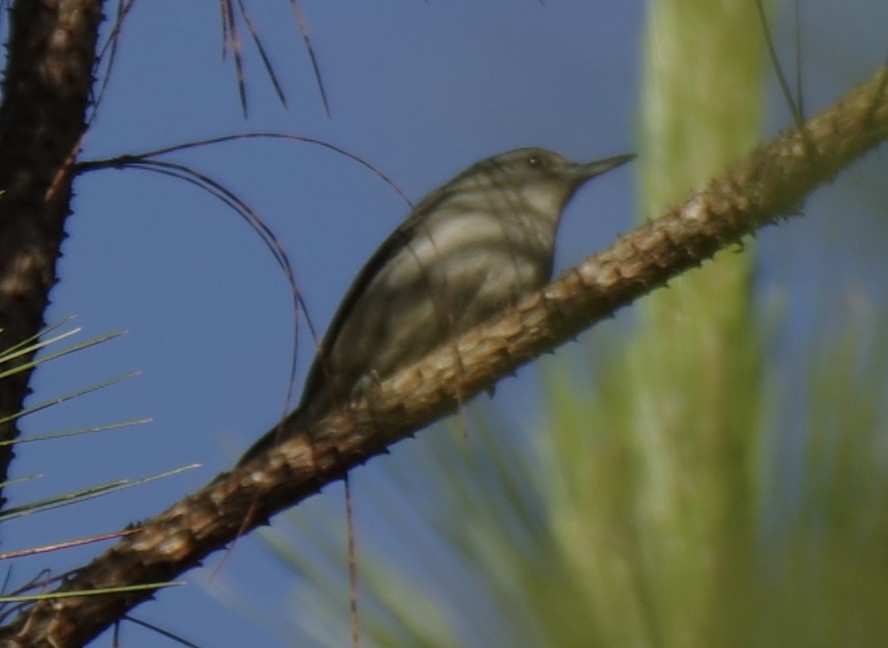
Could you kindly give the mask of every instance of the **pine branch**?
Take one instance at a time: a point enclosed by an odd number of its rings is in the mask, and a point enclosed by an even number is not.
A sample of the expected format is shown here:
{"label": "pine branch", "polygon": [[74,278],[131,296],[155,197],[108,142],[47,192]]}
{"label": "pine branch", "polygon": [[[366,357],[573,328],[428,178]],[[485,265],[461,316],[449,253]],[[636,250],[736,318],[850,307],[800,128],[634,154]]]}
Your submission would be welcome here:
{"label": "pine branch", "polygon": [[[41,329],[49,292],[56,280],[56,264],[64,234],[64,222],[70,212],[72,168],[86,126],[84,121],[93,81],[92,74],[102,0],[17,0],[9,11],[10,31],[7,68],[3,84],[3,101],[0,111],[0,239],[0,345],[8,347],[33,336]],[[21,410],[28,392],[30,369],[0,381],[0,420]],[[0,483],[5,482],[13,446],[0,448]],[[14,419],[0,425],[0,440],[13,440],[19,435]],[[33,359],[33,354],[16,359],[15,363],[25,365]]]}

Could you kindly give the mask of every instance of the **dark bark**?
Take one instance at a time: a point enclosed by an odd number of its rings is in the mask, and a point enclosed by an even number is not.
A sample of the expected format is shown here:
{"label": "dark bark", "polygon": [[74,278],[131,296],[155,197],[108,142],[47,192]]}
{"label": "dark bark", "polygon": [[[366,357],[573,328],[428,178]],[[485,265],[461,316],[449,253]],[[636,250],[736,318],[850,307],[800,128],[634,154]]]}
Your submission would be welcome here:
{"label": "dark bark", "polygon": [[[39,332],[52,286],[57,282],[56,265],[64,235],[64,223],[70,211],[72,168],[85,128],[85,116],[93,80],[92,74],[102,0],[17,0],[10,10],[10,36],[0,118],[0,250],[0,346],[9,347]],[[29,392],[28,383],[32,371],[24,371],[0,381],[0,419],[20,411]],[[0,481],[5,481],[13,453],[10,446],[0,449]],[[0,439],[9,440],[19,436],[15,420],[0,424]],[[31,355],[16,359],[18,366],[29,362]]]}

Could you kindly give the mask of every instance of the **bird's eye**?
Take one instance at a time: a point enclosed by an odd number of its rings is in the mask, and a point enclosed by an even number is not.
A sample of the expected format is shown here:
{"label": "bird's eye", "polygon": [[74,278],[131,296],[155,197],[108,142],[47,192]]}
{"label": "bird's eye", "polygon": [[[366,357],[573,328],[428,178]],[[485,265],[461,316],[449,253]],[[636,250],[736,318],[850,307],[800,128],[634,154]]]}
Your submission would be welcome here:
{"label": "bird's eye", "polygon": [[543,162],[542,158],[535,154],[528,156],[527,161],[528,165],[533,168],[537,168],[542,166]]}

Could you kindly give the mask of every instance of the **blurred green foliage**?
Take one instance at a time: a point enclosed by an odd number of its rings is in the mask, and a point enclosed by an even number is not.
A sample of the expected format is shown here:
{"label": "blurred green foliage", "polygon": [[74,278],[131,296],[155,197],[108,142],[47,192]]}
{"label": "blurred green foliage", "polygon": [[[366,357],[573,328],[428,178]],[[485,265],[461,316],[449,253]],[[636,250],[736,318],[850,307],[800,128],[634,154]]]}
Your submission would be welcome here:
{"label": "blurred green foliage", "polygon": [[[468,423],[450,424],[464,433],[433,429],[386,466],[403,500],[393,503],[386,552],[364,547],[360,554],[362,621],[366,638],[375,646],[520,646],[678,648],[805,646],[883,646],[888,636],[888,352],[884,304],[866,293],[846,296],[843,316],[826,318],[797,340],[798,325],[756,291],[755,249],[751,241],[740,250],[728,250],[590,335],[588,351],[543,361],[545,414],[520,433],[489,405],[469,407]],[[641,213],[650,218],[708,180],[753,146],[760,134],[769,64],[754,3],[662,0],[649,4],[644,101],[640,117]],[[323,646],[343,638],[347,612],[343,584],[331,585],[331,573],[344,570],[341,528],[310,528],[298,523],[324,556],[294,553],[279,530],[271,533],[274,550],[305,577],[299,605],[316,615],[310,633]],[[420,566],[408,576],[407,551]]]}

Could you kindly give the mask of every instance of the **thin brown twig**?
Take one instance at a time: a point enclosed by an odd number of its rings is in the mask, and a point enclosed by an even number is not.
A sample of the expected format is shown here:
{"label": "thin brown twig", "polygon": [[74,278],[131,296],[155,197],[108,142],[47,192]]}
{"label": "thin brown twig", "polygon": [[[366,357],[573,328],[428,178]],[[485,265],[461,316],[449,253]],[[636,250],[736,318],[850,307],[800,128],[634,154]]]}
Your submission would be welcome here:
{"label": "thin brown twig", "polygon": [[100,49],[95,65],[97,69],[104,63],[104,71],[98,84],[99,88],[98,92],[93,91],[94,97],[86,122],[88,127],[95,118],[107,90],[115,63],[124,21],[133,7],[135,0],[118,0],[115,23],[105,43]]}
{"label": "thin brown twig", "polygon": [[158,159],[166,155],[191,149],[234,141],[256,139],[279,139],[316,145],[331,151],[368,169],[399,195],[409,207],[413,207],[412,202],[392,179],[364,158],[346,149],[317,138],[277,132],[252,132],[202,139],[147,151],[108,158],[82,161],[73,166],[75,173],[84,173],[98,170],[134,168],[168,175],[198,186],[224,202],[248,223],[271,252],[282,271],[291,291],[294,314],[293,350],[283,411],[288,412],[296,381],[299,312],[302,313],[315,347],[319,346],[319,336],[299,290],[293,265],[282,243],[260,214],[253,209],[239,196],[205,174],[185,165]]}
{"label": "thin brown twig", "polygon": [[259,32],[246,7],[243,0],[237,0],[239,12],[245,23],[259,54],[266,72],[279,99],[284,108],[289,108],[287,99],[280,83],[269,56],[259,36]]}
{"label": "thin brown twig", "polygon": [[331,118],[331,110],[317,57],[303,12],[297,0],[291,0],[291,7],[310,60],[315,79],[327,117]]}
{"label": "thin brown twig", "polygon": [[358,579],[354,514],[354,503],[350,476],[346,473],[343,479],[344,485],[344,493],[347,530],[347,559],[348,563],[350,628],[352,648],[360,648],[360,618],[358,606]]}
{"label": "thin brown twig", "polygon": [[241,41],[239,35],[235,18],[233,0],[220,0],[220,10],[223,28],[223,60],[231,50],[234,61],[235,73],[242,113],[246,119],[248,113],[248,109]]}

